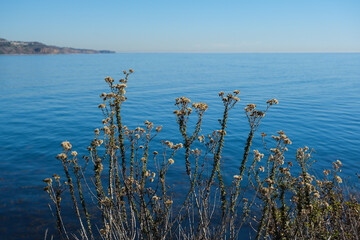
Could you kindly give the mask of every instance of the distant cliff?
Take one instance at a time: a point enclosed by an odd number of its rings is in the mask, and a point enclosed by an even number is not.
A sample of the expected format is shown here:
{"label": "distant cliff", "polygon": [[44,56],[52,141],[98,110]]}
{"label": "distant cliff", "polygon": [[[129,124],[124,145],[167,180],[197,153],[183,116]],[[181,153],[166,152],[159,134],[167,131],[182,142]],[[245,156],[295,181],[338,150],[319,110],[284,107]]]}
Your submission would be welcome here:
{"label": "distant cliff", "polygon": [[116,53],[113,51],[103,50],[97,51],[99,50],[80,49],[61,47],[51,46],[38,42],[31,42],[13,41],[9,41],[0,37],[0,54],[8,54],[12,55],[21,54],[80,54],[103,53]]}

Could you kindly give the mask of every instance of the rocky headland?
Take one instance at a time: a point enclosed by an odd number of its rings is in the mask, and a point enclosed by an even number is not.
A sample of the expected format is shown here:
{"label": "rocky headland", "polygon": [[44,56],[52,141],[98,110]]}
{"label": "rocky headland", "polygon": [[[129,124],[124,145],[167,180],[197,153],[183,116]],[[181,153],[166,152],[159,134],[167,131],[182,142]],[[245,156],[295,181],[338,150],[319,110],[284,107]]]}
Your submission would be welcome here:
{"label": "rocky headland", "polygon": [[64,47],[51,46],[38,42],[11,41],[5,40],[7,39],[0,38],[0,54],[17,55],[24,54],[83,54],[106,53],[115,53],[114,51],[102,50],[79,49]]}

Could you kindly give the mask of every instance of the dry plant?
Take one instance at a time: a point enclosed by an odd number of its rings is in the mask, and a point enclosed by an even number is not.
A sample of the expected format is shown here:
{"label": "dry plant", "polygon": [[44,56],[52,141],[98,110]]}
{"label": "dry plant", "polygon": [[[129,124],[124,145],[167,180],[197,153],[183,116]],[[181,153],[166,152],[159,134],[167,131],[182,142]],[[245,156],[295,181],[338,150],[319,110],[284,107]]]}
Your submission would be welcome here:
{"label": "dry plant", "polygon": [[[110,77],[105,78],[111,92],[99,95],[103,101],[99,106],[104,116],[102,128],[95,130],[94,138],[88,148],[89,154],[80,159],[68,141],[62,142],[63,152],[57,156],[64,169],[65,181],[60,181],[60,176],[56,174],[44,180],[47,185],[45,189],[54,203],[56,212],[57,228],[61,239],[236,239],[240,238],[240,231],[244,225],[251,226],[257,239],[360,239],[360,210],[359,197],[350,189],[346,190],[338,185],[343,182],[339,175],[342,165],[340,161],[334,162],[332,170],[324,170],[325,176],[321,180],[309,174],[312,150],[305,147],[297,150],[296,161],[300,170],[296,178],[290,172],[293,165],[292,161],[285,162],[285,153],[291,142],[283,131],[279,131],[277,136],[272,136],[274,147],[269,149],[265,133],[261,133],[267,158],[257,150],[250,151],[253,138],[269,108],[279,103],[276,99],[267,101],[267,108],[263,111],[258,111],[255,104],[248,104],[245,110],[250,128],[238,171],[230,185],[225,183],[221,159],[226,136],[227,122],[230,112],[239,101],[239,90],[226,94],[220,91],[219,96],[223,104],[223,115],[220,124],[220,128],[205,137],[201,132],[203,117],[209,105],[202,103],[193,103],[186,97],[177,98],[175,114],[182,141],[176,144],[165,140],[161,141],[162,150],[150,152],[151,143],[161,130],[161,126],[155,127],[152,122],[145,121],[144,126],[130,129],[121,120],[121,106],[126,100],[125,94],[129,75],[133,73],[132,69],[123,72],[125,76],[117,83]],[[187,188],[180,198],[175,198],[166,177],[169,169],[174,163],[175,156],[181,148],[184,152],[184,175]],[[76,233],[68,231],[61,212],[61,195],[69,192],[79,224],[79,229]],[[196,118],[194,126],[190,126],[190,117]]]}

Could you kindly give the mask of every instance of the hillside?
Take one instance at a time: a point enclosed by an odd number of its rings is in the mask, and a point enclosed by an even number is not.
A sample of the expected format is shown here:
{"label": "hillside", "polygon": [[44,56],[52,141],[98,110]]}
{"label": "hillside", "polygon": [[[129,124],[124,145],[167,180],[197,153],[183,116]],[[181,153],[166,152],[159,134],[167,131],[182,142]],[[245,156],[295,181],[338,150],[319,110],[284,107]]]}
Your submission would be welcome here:
{"label": "hillside", "polygon": [[11,41],[5,40],[7,39],[0,38],[0,54],[7,54],[11,55],[24,54],[80,54],[103,53],[115,53],[114,51],[102,50],[79,49],[63,47],[51,46],[38,42]]}

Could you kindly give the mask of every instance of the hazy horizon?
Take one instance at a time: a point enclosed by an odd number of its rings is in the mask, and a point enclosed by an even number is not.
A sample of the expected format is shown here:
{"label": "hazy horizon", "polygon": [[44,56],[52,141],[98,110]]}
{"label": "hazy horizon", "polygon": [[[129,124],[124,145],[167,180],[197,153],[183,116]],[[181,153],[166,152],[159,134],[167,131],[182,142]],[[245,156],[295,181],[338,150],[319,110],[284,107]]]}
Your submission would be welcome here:
{"label": "hazy horizon", "polygon": [[74,2],[67,0],[58,3],[41,0],[34,2],[20,0],[0,2],[0,37],[13,41],[36,41],[53,46],[102,50],[111,50],[120,53],[334,53],[360,53],[360,1],[351,0],[345,1],[326,0],[312,1],[308,0],[300,1],[283,1],[279,0],[269,1],[229,1],[225,4],[212,1],[180,2],[156,1],[151,2],[145,1],[128,2],[114,1],[109,1],[101,3],[94,1],[78,1]]}

